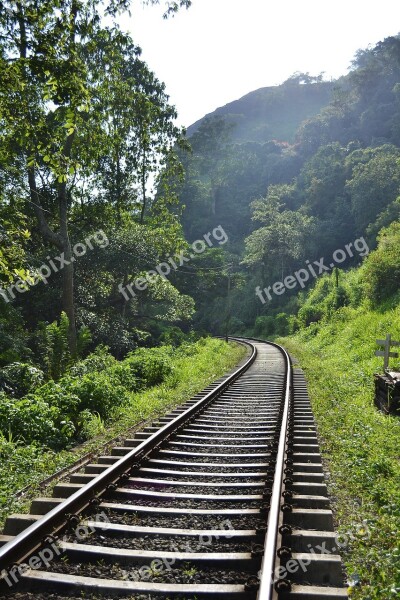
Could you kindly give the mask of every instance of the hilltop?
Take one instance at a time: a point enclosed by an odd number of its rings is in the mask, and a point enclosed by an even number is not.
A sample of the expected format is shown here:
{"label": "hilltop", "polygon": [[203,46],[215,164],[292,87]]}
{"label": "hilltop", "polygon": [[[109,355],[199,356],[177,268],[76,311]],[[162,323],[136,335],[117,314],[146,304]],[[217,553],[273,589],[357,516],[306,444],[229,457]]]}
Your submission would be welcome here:
{"label": "hilltop", "polygon": [[204,122],[215,117],[223,117],[226,122],[233,125],[232,134],[232,141],[237,143],[250,142],[264,143],[273,140],[294,143],[296,132],[303,121],[317,115],[323,107],[331,101],[335,82],[322,81],[320,77],[314,77],[296,74],[279,86],[266,87],[253,91],[238,99],[218,108],[190,126],[187,131],[189,137],[196,133]]}

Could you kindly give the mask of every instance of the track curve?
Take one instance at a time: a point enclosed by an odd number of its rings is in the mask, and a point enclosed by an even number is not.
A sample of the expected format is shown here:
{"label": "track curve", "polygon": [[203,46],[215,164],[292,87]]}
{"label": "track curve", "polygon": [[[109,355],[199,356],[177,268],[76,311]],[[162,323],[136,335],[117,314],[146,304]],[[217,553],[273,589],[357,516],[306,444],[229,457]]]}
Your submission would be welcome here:
{"label": "track curve", "polygon": [[[99,459],[54,488],[52,498],[40,498],[32,503],[31,515],[11,515],[0,539],[0,598],[49,599],[113,597],[134,599],[177,598],[227,598],[327,600],[347,597],[343,582],[340,557],[334,553],[334,533],[313,419],[304,380],[300,372],[294,373],[287,353],[280,347],[264,341],[237,339],[248,347],[250,354],[242,366],[153,425]],[[314,550],[322,545],[323,553]]]}

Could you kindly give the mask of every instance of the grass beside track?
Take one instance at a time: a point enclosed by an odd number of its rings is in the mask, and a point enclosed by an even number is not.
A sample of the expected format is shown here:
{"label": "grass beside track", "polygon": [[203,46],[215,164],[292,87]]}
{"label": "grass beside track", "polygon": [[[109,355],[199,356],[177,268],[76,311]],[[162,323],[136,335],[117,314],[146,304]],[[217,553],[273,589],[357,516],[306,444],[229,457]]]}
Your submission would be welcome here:
{"label": "grass beside track", "polygon": [[[105,432],[77,447],[56,453],[38,445],[25,446],[12,440],[0,439],[0,530],[8,514],[15,512],[27,512],[31,499],[43,493],[39,491],[38,484],[44,479],[66,466],[70,465],[89,452],[97,452],[110,440],[146,420],[151,420],[168,412],[174,407],[183,403],[209,384],[231,370],[246,355],[246,348],[235,343],[227,344],[220,340],[206,338],[194,344],[190,353],[182,356],[178,352],[173,371],[162,384],[153,387],[139,393],[132,393],[127,404],[120,408],[112,423],[107,424]],[[29,485],[33,486],[23,498],[17,499],[13,497],[17,491]]]}
{"label": "grass beside track", "polygon": [[[350,583],[350,597],[356,600],[388,600],[400,597],[400,468],[399,459],[400,437],[400,417],[386,417],[375,409],[373,403],[374,392],[373,373],[382,371],[382,359],[374,357],[377,339],[381,339],[390,332],[395,340],[400,340],[400,307],[377,311],[361,308],[355,309],[347,308],[339,310],[329,323],[313,324],[296,335],[276,341],[286,347],[299,361],[306,374],[312,405],[317,422],[323,456],[329,472],[328,486],[333,502],[338,530],[343,534],[341,554],[345,561]],[[396,360],[392,360],[392,368],[396,367]]]}

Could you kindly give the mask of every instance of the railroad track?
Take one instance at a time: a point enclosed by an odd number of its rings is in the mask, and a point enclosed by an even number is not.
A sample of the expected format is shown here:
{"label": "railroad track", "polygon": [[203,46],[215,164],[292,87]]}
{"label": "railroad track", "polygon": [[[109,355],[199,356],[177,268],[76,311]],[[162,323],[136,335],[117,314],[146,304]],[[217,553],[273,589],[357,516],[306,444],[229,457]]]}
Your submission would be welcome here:
{"label": "railroad track", "polygon": [[20,600],[82,598],[158,599],[243,598],[263,600],[330,600],[347,597],[323,472],[313,417],[302,372],[292,369],[288,355],[281,347],[260,341],[240,340],[249,348],[249,356],[240,368],[124,443],[71,477],[55,486],[52,497],[33,500],[30,515],[10,515],[0,539],[0,597]]}

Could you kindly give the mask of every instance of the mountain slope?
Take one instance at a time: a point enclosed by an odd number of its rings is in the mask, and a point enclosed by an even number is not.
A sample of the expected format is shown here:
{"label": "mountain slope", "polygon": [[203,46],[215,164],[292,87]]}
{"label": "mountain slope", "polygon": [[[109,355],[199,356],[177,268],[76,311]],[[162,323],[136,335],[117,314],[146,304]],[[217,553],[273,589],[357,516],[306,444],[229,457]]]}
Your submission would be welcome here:
{"label": "mountain slope", "polygon": [[[201,327],[219,333],[225,330],[227,320],[237,333],[250,333],[262,323],[266,334],[283,333],[289,327],[288,315],[296,315],[302,300],[298,293],[303,286],[285,288],[268,299],[259,297],[256,292],[280,282],[321,257],[333,256],[335,252],[353,245],[364,235],[370,248],[375,247],[378,232],[400,216],[400,36],[386,38],[374,47],[359,51],[348,75],[337,81],[325,83],[307,75],[296,75],[278,87],[258,90],[220,108],[188,129],[193,153],[182,159],[187,174],[180,193],[185,233],[189,240],[198,238],[214,227],[222,225],[230,241],[223,249],[226,263],[236,278],[230,287],[229,312],[226,293],[229,281],[217,282],[205,292],[203,288],[192,294],[188,286],[187,293],[195,298],[197,306],[196,320]],[[360,258],[355,253],[343,256],[339,269],[356,265]],[[339,305],[347,298],[337,298]]]}
{"label": "mountain slope", "polygon": [[291,78],[281,85],[274,87],[265,87],[252,92],[210,113],[189,127],[188,132],[189,137],[196,133],[207,118],[222,117],[229,123],[234,124],[232,132],[232,142],[257,142],[261,143],[274,140],[292,143],[297,130],[303,121],[317,115],[323,107],[330,103],[335,83],[320,81],[316,78],[311,78],[310,82],[304,77],[299,76]]}

